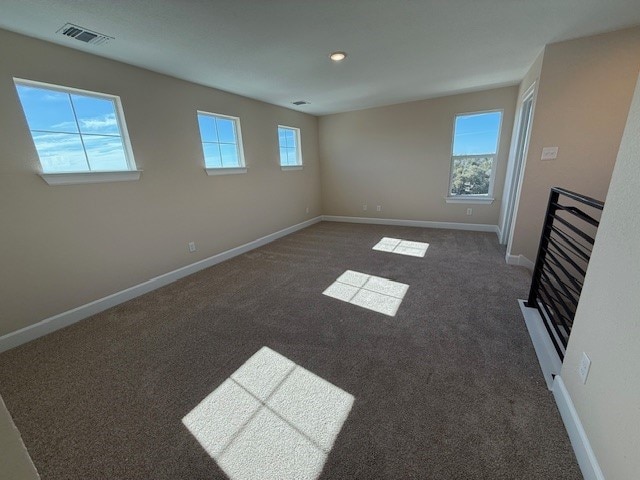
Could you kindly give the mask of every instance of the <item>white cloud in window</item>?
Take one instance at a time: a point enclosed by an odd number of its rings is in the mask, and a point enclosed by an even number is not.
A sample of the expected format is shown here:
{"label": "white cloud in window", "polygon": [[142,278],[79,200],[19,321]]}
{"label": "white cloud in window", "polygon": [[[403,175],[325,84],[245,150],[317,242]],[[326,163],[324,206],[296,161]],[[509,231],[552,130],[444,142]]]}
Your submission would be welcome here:
{"label": "white cloud in window", "polygon": [[109,114],[101,117],[97,117],[88,119],[80,119],[80,126],[84,131],[89,130],[102,130],[109,127],[117,126],[117,122],[115,114]]}

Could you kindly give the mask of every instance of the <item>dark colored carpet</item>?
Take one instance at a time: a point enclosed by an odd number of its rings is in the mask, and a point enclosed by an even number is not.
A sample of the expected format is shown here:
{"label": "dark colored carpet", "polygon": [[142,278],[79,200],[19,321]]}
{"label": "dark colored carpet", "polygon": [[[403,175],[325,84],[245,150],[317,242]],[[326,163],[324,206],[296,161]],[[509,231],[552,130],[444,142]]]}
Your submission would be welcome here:
{"label": "dark colored carpet", "polygon": [[[355,402],[324,468],[321,479],[575,479],[582,478],[551,394],[546,388],[516,300],[526,296],[530,278],[526,270],[507,266],[494,234],[430,229],[329,223],[324,222],[107,311],[75,325],[0,355],[0,391],[43,479],[214,479],[226,477],[181,423],[180,419],[260,348],[266,345],[355,396]],[[388,317],[320,294],[348,268],[411,285],[396,317]],[[384,236],[431,243],[424,259],[370,250]]]}

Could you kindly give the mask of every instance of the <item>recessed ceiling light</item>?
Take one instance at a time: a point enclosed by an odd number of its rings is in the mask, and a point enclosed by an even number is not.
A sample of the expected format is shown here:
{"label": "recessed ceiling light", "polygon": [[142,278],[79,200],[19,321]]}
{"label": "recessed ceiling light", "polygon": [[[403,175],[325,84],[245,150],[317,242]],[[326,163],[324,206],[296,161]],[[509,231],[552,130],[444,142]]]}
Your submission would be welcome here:
{"label": "recessed ceiling light", "polygon": [[347,56],[348,55],[344,52],[340,51],[335,51],[337,52],[334,52],[329,55],[330,59],[336,62],[338,62],[344,60]]}

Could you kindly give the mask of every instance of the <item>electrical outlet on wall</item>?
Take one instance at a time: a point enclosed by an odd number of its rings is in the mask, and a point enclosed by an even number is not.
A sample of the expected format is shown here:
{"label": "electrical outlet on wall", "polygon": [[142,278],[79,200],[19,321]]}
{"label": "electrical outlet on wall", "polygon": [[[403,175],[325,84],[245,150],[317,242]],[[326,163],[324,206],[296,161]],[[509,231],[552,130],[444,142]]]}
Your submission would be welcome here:
{"label": "electrical outlet on wall", "polygon": [[367,211],[368,207],[367,204],[363,204],[362,207],[363,211]]}
{"label": "electrical outlet on wall", "polygon": [[310,208],[308,205],[306,208],[306,213],[308,214],[310,210]]}
{"label": "electrical outlet on wall", "polygon": [[473,212],[473,209],[471,208],[467,208],[466,215],[471,216]]}
{"label": "electrical outlet on wall", "polygon": [[377,209],[378,212],[382,211],[382,207],[383,206],[379,205],[378,204]]}
{"label": "electrical outlet on wall", "polygon": [[194,252],[196,251],[196,247],[195,242],[189,242],[188,245],[189,252],[193,253]]}
{"label": "electrical outlet on wall", "polygon": [[583,384],[585,384],[587,379],[588,374],[590,369],[591,361],[590,359],[584,351],[582,354],[581,361],[579,367],[578,372]]}

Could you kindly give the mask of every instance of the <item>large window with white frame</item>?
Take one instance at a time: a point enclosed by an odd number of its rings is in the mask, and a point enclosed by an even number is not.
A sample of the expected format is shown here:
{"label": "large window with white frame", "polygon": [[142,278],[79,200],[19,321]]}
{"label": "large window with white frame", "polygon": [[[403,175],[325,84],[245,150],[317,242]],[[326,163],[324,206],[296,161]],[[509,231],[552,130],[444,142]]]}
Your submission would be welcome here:
{"label": "large window with white frame", "polygon": [[282,168],[293,167],[302,167],[302,157],[300,145],[300,129],[298,128],[279,125],[278,128],[279,152],[280,156],[280,164]]}
{"label": "large window with white frame", "polygon": [[239,118],[230,116],[199,111],[197,113],[204,158],[205,168],[209,174],[230,173],[241,173],[247,171],[245,167]]}
{"label": "large window with white frame", "polygon": [[460,114],[456,115],[454,122],[454,129],[452,145],[451,170],[448,197],[455,199],[488,199],[492,196],[496,162],[502,118],[502,111],[497,110]]}
{"label": "large window with white frame", "polygon": [[43,174],[76,174],[136,172],[136,167],[129,141],[120,100],[117,96],[20,79],[14,79],[17,91],[39,158]]}

